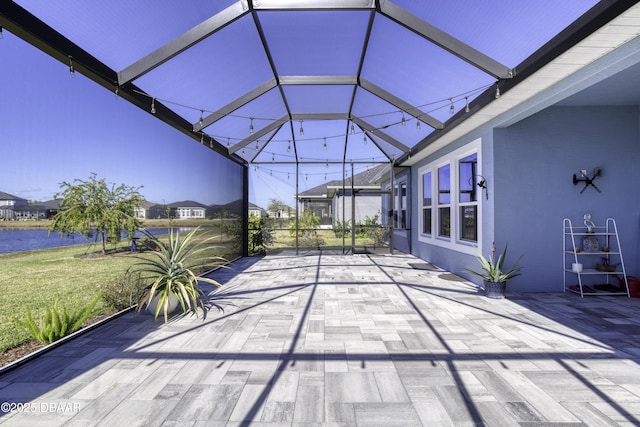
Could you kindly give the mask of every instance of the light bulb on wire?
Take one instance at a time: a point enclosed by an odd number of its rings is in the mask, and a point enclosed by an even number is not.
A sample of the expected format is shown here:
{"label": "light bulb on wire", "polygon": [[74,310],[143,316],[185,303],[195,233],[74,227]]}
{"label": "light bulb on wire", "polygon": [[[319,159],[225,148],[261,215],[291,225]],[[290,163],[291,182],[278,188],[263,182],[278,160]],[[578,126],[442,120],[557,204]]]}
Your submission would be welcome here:
{"label": "light bulb on wire", "polygon": [[70,75],[73,79],[75,76],[75,68],[73,62],[73,57],[71,56],[69,56],[69,67]]}

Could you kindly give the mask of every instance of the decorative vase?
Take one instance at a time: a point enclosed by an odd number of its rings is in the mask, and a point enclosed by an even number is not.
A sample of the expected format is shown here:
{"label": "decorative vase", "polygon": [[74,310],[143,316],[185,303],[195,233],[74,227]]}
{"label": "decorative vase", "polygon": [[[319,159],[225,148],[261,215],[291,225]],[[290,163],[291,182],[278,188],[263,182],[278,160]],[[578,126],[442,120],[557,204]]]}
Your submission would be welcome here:
{"label": "decorative vase", "polygon": [[[170,314],[176,311],[180,304],[178,298],[173,293],[169,293],[169,302],[168,309],[167,313]],[[154,316],[157,308],[160,295],[156,294],[156,296],[152,299],[147,308],[148,313]],[[160,311],[160,315],[163,315],[163,310],[161,307]]]}
{"label": "decorative vase", "polygon": [[584,237],[582,242],[583,246],[583,251],[588,252],[596,252],[600,250],[600,244],[598,238],[595,236],[586,236],[588,237]]}
{"label": "decorative vase", "polygon": [[484,281],[484,287],[487,298],[500,299],[505,297],[506,282],[492,282]]}

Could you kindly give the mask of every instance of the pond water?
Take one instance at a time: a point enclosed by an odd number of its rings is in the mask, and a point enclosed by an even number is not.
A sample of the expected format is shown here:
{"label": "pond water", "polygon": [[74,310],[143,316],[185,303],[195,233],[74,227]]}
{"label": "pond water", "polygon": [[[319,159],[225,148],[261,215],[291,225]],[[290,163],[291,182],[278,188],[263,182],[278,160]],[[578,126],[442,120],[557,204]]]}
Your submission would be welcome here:
{"label": "pond water", "polygon": [[[92,243],[101,244],[100,241],[96,241],[95,238],[87,239],[83,236],[77,233],[67,238],[55,232],[50,233],[45,229],[36,229],[34,230],[0,230],[0,254],[58,247],[80,244]],[[160,229],[149,229],[148,231],[155,235],[168,233],[166,228]],[[137,232],[135,237],[142,234]]]}

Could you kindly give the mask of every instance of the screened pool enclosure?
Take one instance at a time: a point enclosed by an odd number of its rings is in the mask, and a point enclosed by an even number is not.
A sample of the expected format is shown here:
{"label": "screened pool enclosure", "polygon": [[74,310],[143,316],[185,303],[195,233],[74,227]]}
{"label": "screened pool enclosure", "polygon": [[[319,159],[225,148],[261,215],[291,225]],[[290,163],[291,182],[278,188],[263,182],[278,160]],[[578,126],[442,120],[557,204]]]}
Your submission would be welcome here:
{"label": "screened pool enclosure", "polygon": [[[228,184],[211,183],[211,192],[221,185],[232,185],[238,196],[233,208],[242,221],[243,253],[247,252],[246,236],[250,193],[264,191],[259,185],[275,178],[289,190],[278,197],[294,207],[293,223],[296,230],[304,228],[299,222],[305,205],[299,195],[330,182],[337,190],[326,196],[341,198],[333,211],[328,224],[335,228],[339,220],[344,249],[356,249],[355,235],[358,222],[355,211],[357,194],[375,194],[379,199],[378,226],[382,229],[384,245],[393,249],[393,230],[405,231],[411,227],[411,185],[408,166],[438,148],[438,139],[484,108],[544,64],[546,60],[581,37],[574,21],[605,12],[614,2],[581,1],[561,2],[546,0],[526,3],[501,1],[457,2],[398,0],[327,0],[113,1],[109,2],[0,0],[0,28],[45,52],[68,68],[71,75],[80,74],[191,139],[188,143],[201,145],[230,167]],[[356,191],[353,177],[382,165],[388,166],[370,182],[377,190]],[[479,197],[477,175],[469,169],[468,198]],[[405,176],[404,187],[397,185],[396,176]],[[472,237],[476,226],[473,222],[466,232]],[[295,231],[295,248],[302,246]]]}

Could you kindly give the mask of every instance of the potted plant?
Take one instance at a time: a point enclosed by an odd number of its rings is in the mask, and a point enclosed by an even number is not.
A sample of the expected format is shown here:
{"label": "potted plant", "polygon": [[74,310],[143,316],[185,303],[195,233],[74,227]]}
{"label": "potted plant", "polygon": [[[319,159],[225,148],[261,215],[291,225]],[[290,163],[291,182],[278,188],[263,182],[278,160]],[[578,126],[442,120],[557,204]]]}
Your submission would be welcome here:
{"label": "potted plant", "polygon": [[203,312],[207,309],[208,297],[200,286],[200,282],[205,282],[217,286],[221,286],[217,281],[199,275],[201,270],[214,261],[225,261],[223,258],[206,254],[212,249],[209,243],[212,237],[196,236],[199,226],[182,238],[178,232],[170,228],[167,243],[146,230],[142,230],[148,239],[148,243],[156,249],[144,255],[135,256],[142,261],[133,265],[129,271],[129,276],[138,275],[140,280],[148,285],[138,304],[137,311],[145,307],[153,314],[155,320],[162,311],[166,323],[170,312],[180,307],[184,313],[191,312],[198,315],[198,308],[202,308]]}
{"label": "potted plant", "polygon": [[517,266],[522,257],[522,254],[510,268],[505,268],[504,264],[507,251],[507,244],[502,252],[495,261],[494,257],[496,248],[494,243],[490,256],[486,258],[480,254],[476,257],[481,267],[481,270],[467,269],[465,270],[482,278],[484,282],[484,286],[487,297],[499,299],[505,297],[506,282],[510,279],[519,275],[521,268]]}

